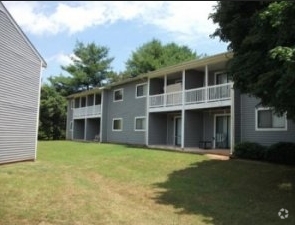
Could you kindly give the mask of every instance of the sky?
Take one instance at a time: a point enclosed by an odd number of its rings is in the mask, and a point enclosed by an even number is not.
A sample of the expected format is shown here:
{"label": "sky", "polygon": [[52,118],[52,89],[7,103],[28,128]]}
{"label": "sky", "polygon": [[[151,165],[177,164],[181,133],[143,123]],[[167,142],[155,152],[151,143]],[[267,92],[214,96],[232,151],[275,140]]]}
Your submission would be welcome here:
{"label": "sky", "polygon": [[47,68],[42,71],[42,81],[46,83],[48,76],[58,76],[61,74],[68,75],[65,71],[61,69],[61,65],[65,66],[71,63],[70,57],[77,42],[78,41],[85,44],[94,43],[99,46],[103,46],[109,49],[109,57],[115,57],[111,65],[115,72],[125,71],[125,63],[138,48],[154,39],[160,40],[163,45],[173,42],[181,46],[186,46],[199,55],[203,54],[212,55],[227,51],[227,43],[223,43],[217,38],[212,39],[208,36],[213,33],[217,27],[208,16],[214,11],[215,1],[90,1],[4,1],[2,2],[29,39],[47,63]]}

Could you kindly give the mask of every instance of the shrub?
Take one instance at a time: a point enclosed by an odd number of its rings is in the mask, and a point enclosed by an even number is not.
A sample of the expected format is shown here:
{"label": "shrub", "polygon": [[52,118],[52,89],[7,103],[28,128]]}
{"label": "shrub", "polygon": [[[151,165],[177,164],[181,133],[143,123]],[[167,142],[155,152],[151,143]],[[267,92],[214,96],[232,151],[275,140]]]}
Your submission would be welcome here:
{"label": "shrub", "polygon": [[251,142],[243,142],[236,144],[234,148],[234,153],[233,155],[238,158],[250,159],[257,160],[263,160],[266,152],[266,147],[261,145],[257,143]]}
{"label": "shrub", "polygon": [[278,143],[271,145],[268,149],[265,155],[265,160],[271,162],[290,165],[295,165],[295,143],[285,142],[278,142]]}

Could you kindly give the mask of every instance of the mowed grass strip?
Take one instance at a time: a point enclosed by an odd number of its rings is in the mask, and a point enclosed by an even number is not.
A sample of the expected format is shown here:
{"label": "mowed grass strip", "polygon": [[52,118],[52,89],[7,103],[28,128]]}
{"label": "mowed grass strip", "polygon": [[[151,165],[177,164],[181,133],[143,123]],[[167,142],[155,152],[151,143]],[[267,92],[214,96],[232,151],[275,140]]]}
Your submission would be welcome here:
{"label": "mowed grass strip", "polygon": [[[224,161],[210,159],[206,156],[137,148],[123,145],[88,143],[64,141],[38,142],[38,157],[36,162],[25,162],[0,166],[0,224],[124,224],[128,225],[151,224],[252,224],[295,224],[295,171],[294,167],[247,161],[232,160]],[[282,208],[288,209],[289,213],[288,218],[283,220],[279,218],[278,211]]]}

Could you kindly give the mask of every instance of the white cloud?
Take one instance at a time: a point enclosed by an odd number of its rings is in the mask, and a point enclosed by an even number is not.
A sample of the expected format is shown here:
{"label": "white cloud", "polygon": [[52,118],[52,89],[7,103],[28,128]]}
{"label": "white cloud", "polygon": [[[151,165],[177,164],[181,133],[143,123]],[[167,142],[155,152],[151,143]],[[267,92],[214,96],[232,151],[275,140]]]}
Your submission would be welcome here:
{"label": "white cloud", "polygon": [[75,55],[71,54],[66,54],[62,52],[60,52],[52,56],[45,60],[49,63],[50,62],[55,62],[59,64],[60,65],[67,66],[71,64],[72,62],[71,57]]}
{"label": "white cloud", "polygon": [[208,18],[209,13],[213,10],[213,6],[217,2],[191,1],[171,1],[173,2],[165,1],[160,2],[154,1],[141,2],[139,1],[95,1],[91,2],[87,1],[77,2],[7,2],[3,2],[21,27],[26,31],[37,35],[50,34],[54,35],[62,32],[66,32],[72,34],[82,31],[90,27],[114,23],[118,21],[124,21],[136,19],[146,24],[154,25],[166,31],[175,35],[180,39],[189,39],[193,37],[195,39],[199,36],[206,37],[215,30],[215,25]]}

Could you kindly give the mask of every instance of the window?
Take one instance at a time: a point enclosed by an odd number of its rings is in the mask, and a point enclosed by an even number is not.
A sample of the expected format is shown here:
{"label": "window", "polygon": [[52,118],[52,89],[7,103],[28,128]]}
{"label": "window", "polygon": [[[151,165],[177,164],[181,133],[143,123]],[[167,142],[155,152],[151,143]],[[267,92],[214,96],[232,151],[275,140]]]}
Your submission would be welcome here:
{"label": "window", "polygon": [[272,109],[266,108],[259,108],[261,109],[256,109],[256,130],[267,131],[276,130],[274,131],[283,130],[287,130],[287,125],[286,114],[285,114],[282,116],[277,116]]}
{"label": "window", "polygon": [[135,117],[135,131],[144,131],[145,129],[145,117]]}
{"label": "window", "polygon": [[136,85],[136,98],[145,97],[147,93],[147,84],[140,84]]}
{"label": "window", "polygon": [[114,93],[113,100],[116,101],[123,101],[123,89],[117,89],[119,90],[115,90]]}
{"label": "window", "polygon": [[113,120],[113,129],[111,130],[116,131],[122,131],[122,118],[116,118],[114,119]]}

